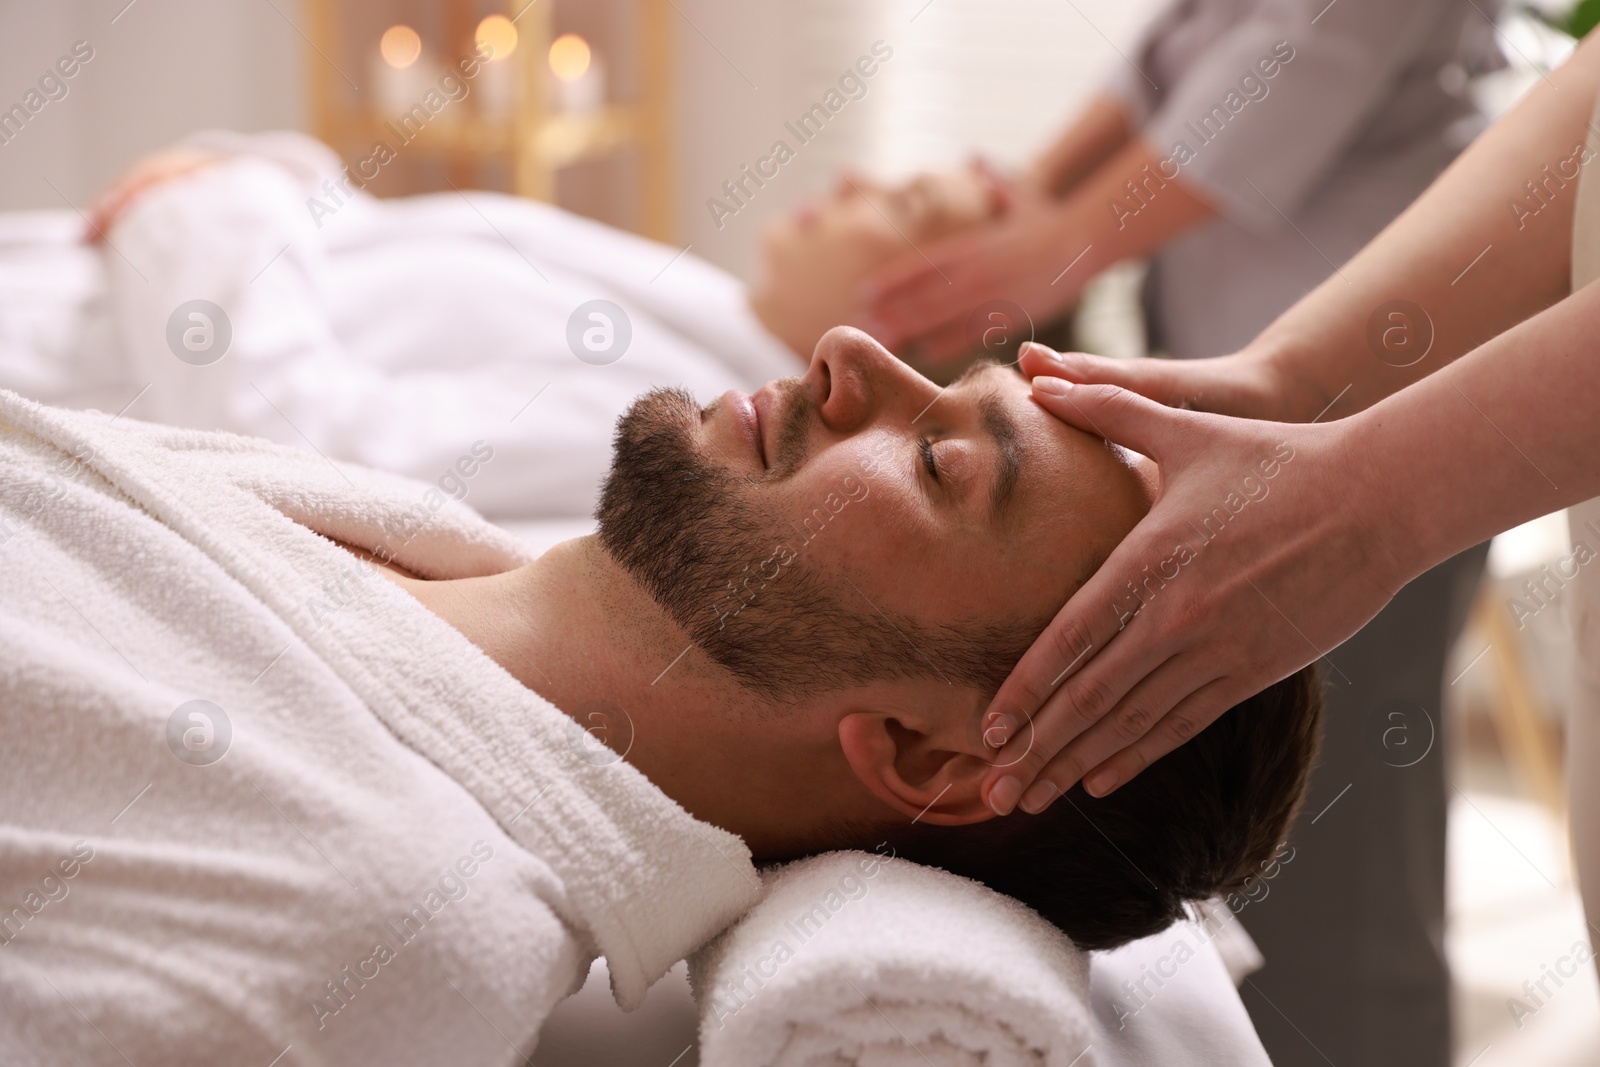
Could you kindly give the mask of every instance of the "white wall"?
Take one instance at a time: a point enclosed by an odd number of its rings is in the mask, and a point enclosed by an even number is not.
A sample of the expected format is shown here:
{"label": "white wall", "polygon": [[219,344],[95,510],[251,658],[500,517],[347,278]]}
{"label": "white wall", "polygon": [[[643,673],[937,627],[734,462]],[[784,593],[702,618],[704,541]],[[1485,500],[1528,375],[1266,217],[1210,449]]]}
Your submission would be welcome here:
{"label": "white wall", "polygon": [[199,128],[223,126],[247,131],[302,126],[301,40],[284,16],[300,21],[299,0],[137,0],[128,8],[126,0],[0,0],[0,109],[16,103],[75,41],[88,41],[95,55],[68,84],[68,96],[45,105],[13,140],[0,146],[0,209],[64,206],[51,184],[80,207],[135,158]]}
{"label": "white wall", "polygon": [[[681,12],[677,37],[680,74],[678,190],[680,239],[698,254],[747,276],[761,222],[823,187],[840,167],[870,153],[885,76],[898,60],[900,41],[888,18],[893,4],[840,0],[676,0]],[[896,47],[896,57],[868,83],[867,97],[849,104],[808,144],[802,145],[783,125],[806,111],[879,38]],[[796,158],[718,229],[705,203],[746,164],[754,165],[780,139],[796,150]]]}

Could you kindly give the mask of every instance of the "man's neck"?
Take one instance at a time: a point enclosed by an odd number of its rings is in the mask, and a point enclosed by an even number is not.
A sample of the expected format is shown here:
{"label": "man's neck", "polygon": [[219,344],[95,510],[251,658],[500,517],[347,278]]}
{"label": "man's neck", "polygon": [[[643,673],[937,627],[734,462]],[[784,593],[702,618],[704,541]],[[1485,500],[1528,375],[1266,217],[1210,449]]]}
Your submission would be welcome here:
{"label": "man's neck", "polygon": [[595,763],[613,760],[601,744],[623,757],[694,816],[740,834],[758,856],[783,856],[798,850],[818,822],[816,809],[796,811],[795,796],[816,794],[818,783],[833,783],[832,795],[844,798],[861,788],[839,756],[835,726],[799,712],[775,712],[759,703],[706,658],[592,535],[563,543],[525,567],[489,577],[446,581],[399,580],[405,588],[524,684],[582,725],[592,736]]}

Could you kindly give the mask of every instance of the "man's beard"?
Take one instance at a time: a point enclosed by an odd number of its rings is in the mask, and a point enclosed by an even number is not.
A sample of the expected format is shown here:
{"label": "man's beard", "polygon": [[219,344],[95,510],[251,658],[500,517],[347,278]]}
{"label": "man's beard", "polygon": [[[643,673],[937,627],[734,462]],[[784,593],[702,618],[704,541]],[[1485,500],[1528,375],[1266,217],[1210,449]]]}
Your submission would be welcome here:
{"label": "man's beard", "polygon": [[754,479],[735,475],[719,467],[695,450],[693,429],[701,422],[701,407],[682,389],[656,389],[640,397],[618,423],[612,468],[604,487],[597,515],[600,542],[707,655],[746,687],[778,700],[862,679],[852,647],[877,628],[868,620],[844,608],[810,563],[799,558],[804,542],[776,515],[762,515],[747,497]]}

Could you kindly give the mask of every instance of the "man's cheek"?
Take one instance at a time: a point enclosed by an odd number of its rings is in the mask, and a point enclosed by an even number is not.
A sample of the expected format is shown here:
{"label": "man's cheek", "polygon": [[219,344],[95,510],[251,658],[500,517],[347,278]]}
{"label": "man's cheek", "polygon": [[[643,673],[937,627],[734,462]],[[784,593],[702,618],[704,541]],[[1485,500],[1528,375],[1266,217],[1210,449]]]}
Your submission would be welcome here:
{"label": "man's cheek", "polygon": [[940,548],[919,533],[927,526],[927,517],[918,513],[913,495],[886,488],[881,480],[864,500],[850,503],[832,519],[826,533],[799,547],[807,566],[830,567],[850,576],[863,592],[854,591],[842,578],[837,581],[841,595],[853,598],[864,595],[883,608],[881,596],[894,600],[915,595],[928,578],[924,562]]}
{"label": "man's cheek", "polygon": [[815,505],[832,516],[832,525],[838,534],[864,544],[904,545],[904,538],[925,526],[932,513],[929,498],[916,487],[890,474],[887,468],[870,485],[859,479],[843,479],[816,495]]}

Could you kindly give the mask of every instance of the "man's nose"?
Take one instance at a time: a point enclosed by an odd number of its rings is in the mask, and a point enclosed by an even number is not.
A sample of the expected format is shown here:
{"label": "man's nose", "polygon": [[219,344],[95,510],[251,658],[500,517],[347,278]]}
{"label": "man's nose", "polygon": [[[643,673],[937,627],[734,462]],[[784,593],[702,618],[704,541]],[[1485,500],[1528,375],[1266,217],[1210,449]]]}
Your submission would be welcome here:
{"label": "man's nose", "polygon": [[939,395],[939,388],[912,368],[900,361],[864,332],[843,326],[831,329],[817,344],[807,376],[820,382],[819,413],[824,424],[836,433],[851,434],[873,423],[898,418],[910,421]]}

